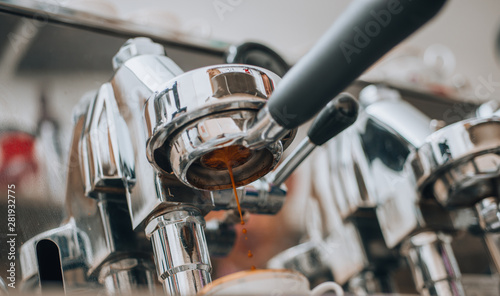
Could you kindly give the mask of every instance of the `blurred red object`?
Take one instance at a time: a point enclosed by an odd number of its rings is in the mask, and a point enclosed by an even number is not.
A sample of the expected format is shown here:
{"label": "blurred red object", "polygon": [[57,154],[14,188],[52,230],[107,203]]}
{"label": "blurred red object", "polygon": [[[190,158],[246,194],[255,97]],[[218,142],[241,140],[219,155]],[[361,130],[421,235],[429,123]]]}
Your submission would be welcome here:
{"label": "blurred red object", "polygon": [[38,169],[35,153],[35,143],[36,139],[33,135],[19,131],[11,131],[0,133],[0,184],[18,184],[24,179],[37,173]]}

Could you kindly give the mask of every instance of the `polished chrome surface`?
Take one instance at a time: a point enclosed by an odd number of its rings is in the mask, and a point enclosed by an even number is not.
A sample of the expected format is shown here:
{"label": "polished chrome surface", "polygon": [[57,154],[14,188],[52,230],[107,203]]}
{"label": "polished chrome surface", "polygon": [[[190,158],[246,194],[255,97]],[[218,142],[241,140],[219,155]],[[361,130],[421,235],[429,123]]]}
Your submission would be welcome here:
{"label": "polished chrome surface", "polygon": [[310,154],[317,146],[311,142],[308,138],[304,138],[299,144],[295,150],[279,165],[276,169],[266,176],[266,180],[269,180],[270,183],[278,186],[282,184],[292,173]]}
{"label": "polished chrome surface", "polygon": [[256,118],[253,123],[252,127],[245,139],[246,146],[251,148],[258,149],[266,146],[277,141],[285,136],[290,131],[284,128],[275,121],[269,112],[269,108],[265,107],[259,111]]}
{"label": "polished chrome surface", "polygon": [[[23,287],[37,290],[36,243],[43,239],[55,240],[60,248],[66,286],[70,293],[85,291],[114,294],[131,292],[138,294],[160,292],[152,286],[156,279],[151,262],[154,245],[159,275],[168,294],[193,294],[210,281],[210,262],[208,254],[228,254],[234,243],[234,219],[210,221],[203,231],[203,215],[212,210],[229,210],[234,214],[236,206],[232,190],[200,191],[187,186],[174,175],[155,170],[147,156],[149,114],[142,111],[147,99],[163,95],[166,85],[182,76],[182,72],[171,60],[164,56],[161,48],[141,38],[142,45],[153,45],[150,51],[130,41],[115,58],[116,74],[109,83],[102,85],[98,93],[79,106],[70,158],[67,199],[67,219],[61,221],[61,226],[25,242],[23,249]],[[358,282],[356,286],[367,291],[376,291],[370,271],[373,266],[389,265],[385,258],[370,256],[368,247],[380,241],[365,241],[366,235],[355,221],[368,210],[377,211],[377,215],[369,218],[382,225],[386,243],[395,249],[402,242],[423,230],[436,231],[460,230],[471,225],[459,226],[452,216],[454,212],[447,212],[437,205],[431,207],[420,203],[426,195],[418,191],[412,171],[405,167],[406,157],[420,145],[430,132],[428,121],[390,90],[371,87],[373,97],[363,101],[366,107],[359,125],[343,133],[323,150],[316,151],[313,195],[319,204],[316,210],[304,210],[304,215],[313,219],[305,242],[275,257],[276,266],[298,269],[311,278],[329,276],[342,283]],[[228,98],[238,96],[233,93],[223,96],[234,110],[217,112],[213,110],[203,116],[215,121],[186,120],[185,128],[202,129],[213,123],[221,126],[225,134],[233,131],[234,124],[242,135],[241,144],[256,148],[268,147],[289,132],[266,118],[265,100],[246,94],[233,100]],[[296,152],[272,173],[238,189],[242,208],[246,212],[261,214],[276,214],[281,208],[288,192],[284,186],[276,187],[312,149],[305,140]],[[475,203],[485,230],[492,231],[496,226],[494,197]],[[424,293],[440,295],[460,285],[453,279],[430,284]],[[494,233],[486,233],[485,239],[493,256],[500,245]],[[173,133],[165,144],[182,145],[192,142]],[[412,266],[415,273],[426,268],[422,259]],[[428,247],[412,242],[412,247],[423,250]],[[444,246],[445,256],[451,258],[449,246]],[[147,229],[151,242],[145,237],[144,228],[150,225]],[[279,145],[285,146],[289,141],[284,139]],[[188,131],[186,135],[198,137]]]}
{"label": "polished chrome surface", "polygon": [[[143,233],[133,231],[127,203],[127,187],[136,183],[134,177],[134,160],[130,150],[130,140],[127,127],[117,107],[110,84],[104,84],[95,97],[85,97],[75,109],[75,122],[68,165],[66,201],[66,214],[68,219],[62,222],[61,226],[38,235],[23,244],[21,251],[21,269],[23,273],[23,288],[27,290],[36,290],[39,284],[37,265],[37,244],[42,240],[51,240],[59,247],[65,288],[68,293],[79,292],[82,288],[111,293],[133,290],[146,290],[153,293],[154,286],[151,276],[153,266],[150,256],[153,249]],[[124,264],[128,262],[137,262],[137,264]]]}
{"label": "polished chrome surface", "polygon": [[93,197],[97,197],[99,192],[124,192],[127,183],[135,183],[134,160],[133,151],[129,150],[132,144],[124,119],[119,113],[118,107],[114,98],[113,92],[110,83],[102,85],[96,98],[90,104],[82,135],[80,142],[80,157],[83,168],[83,175],[85,186],[85,195]]}
{"label": "polished chrome surface", "polygon": [[500,161],[499,153],[500,149],[500,120],[496,115],[497,103],[485,103],[475,112],[478,117],[461,121],[436,131],[426,139],[426,143],[410,156],[410,163],[420,190],[426,198],[432,198],[448,209],[457,209],[469,208],[475,210],[478,223],[483,232],[483,238],[497,271],[500,267],[500,254],[499,250],[500,242],[497,234],[500,230],[500,216],[498,202],[499,193],[498,184]]}
{"label": "polished chrome surface", "polygon": [[[37,251],[37,244],[43,240],[50,240],[58,246],[61,259],[61,268],[63,273],[65,292],[71,294],[86,291],[105,292],[109,294],[115,294],[121,292],[139,291],[143,292],[154,293],[154,281],[151,276],[154,271],[154,267],[148,255],[151,251],[144,236],[142,240],[147,243],[137,243],[137,239],[129,234],[122,238],[131,241],[127,244],[115,236],[120,236],[119,232],[110,227],[100,232],[98,227],[94,230],[85,228],[81,229],[77,224],[78,220],[72,218],[69,222],[58,228],[39,234],[23,244],[20,254],[22,276],[21,289],[28,292],[39,291],[40,287],[37,259],[38,256],[45,256]],[[115,260],[121,257],[126,257],[127,259]],[[121,222],[117,218],[115,222]]]}
{"label": "polished chrome surface", "polygon": [[[357,230],[352,223],[343,223],[337,219],[337,224],[321,226],[322,221],[318,221],[315,226],[309,226],[308,237],[306,242],[290,248],[274,256],[268,263],[268,268],[283,268],[296,270],[302,273],[312,281],[319,278],[328,278],[332,277],[338,284],[344,284],[363,270],[367,266],[366,257],[362,249],[362,245]],[[316,219],[323,219],[325,214],[317,207],[312,213],[307,211],[308,215],[317,214]],[[332,231],[323,235],[324,228],[328,228]]]}
{"label": "polished chrome surface", "polygon": [[311,209],[310,217],[317,217],[318,221],[309,225],[308,233],[313,241],[319,241],[319,248],[324,257],[324,262],[330,269],[336,282],[343,284],[367,267],[367,259],[360,236],[357,229],[351,221],[343,221],[336,206],[334,197],[336,196],[330,183],[329,164],[324,157],[328,153],[326,149],[319,148],[314,153],[312,159],[312,167],[315,169],[312,171],[313,189],[314,195],[317,199],[318,203],[317,207],[312,206]]}
{"label": "polished chrome surface", "polygon": [[52,241],[59,247],[61,254],[61,260],[63,275],[70,272],[79,275],[80,280],[65,284],[65,288],[66,292],[70,293],[82,287],[89,289],[96,289],[96,283],[91,281],[86,281],[86,272],[92,260],[92,254],[88,254],[92,249],[88,236],[84,232],[80,231],[76,228],[74,218],[68,223],[58,228],[40,234],[32,238],[24,243],[20,251],[20,267],[22,272],[21,289],[25,291],[40,291],[40,285],[38,275],[37,251],[36,247],[39,241],[46,239]]}
{"label": "polished chrome surface", "polygon": [[[75,122],[69,157],[67,181],[66,204],[66,214],[68,218],[61,222],[61,226],[37,235],[24,243],[20,250],[21,260],[22,279],[23,285],[26,290],[36,289],[39,284],[37,262],[37,256],[44,256],[37,253],[37,244],[42,240],[52,240],[58,247],[60,252],[63,275],[67,280],[64,287],[67,292],[77,292],[83,287],[99,290],[111,287],[103,284],[99,277],[103,268],[116,260],[118,256],[147,262],[151,251],[151,247],[145,236],[133,231],[126,201],[125,182],[113,183],[114,190],[98,190],[92,191],[95,198],[86,195],[86,188],[90,188],[84,176],[86,170],[82,166],[88,155],[82,154],[81,145],[88,139],[82,131],[86,130],[89,134],[98,133],[98,129],[87,121],[94,122],[88,111],[102,110],[96,107],[103,103],[103,97],[96,96],[94,100],[90,97],[85,97],[82,102],[75,110]],[[138,280],[129,284],[138,283],[137,289],[147,288],[149,283]],[[104,120],[100,122],[106,125],[103,134],[108,135],[110,121]],[[94,160],[110,160],[105,158],[94,158]],[[135,276],[142,277],[141,273],[135,272]],[[105,164],[105,161],[97,163]]]}
{"label": "polished chrome surface", "polygon": [[475,207],[477,214],[479,224],[482,230],[486,232],[500,232],[500,213],[499,204],[498,198],[489,197],[481,200],[476,203]]}
{"label": "polished chrome surface", "polygon": [[[185,134],[177,136],[170,151],[171,163],[174,172],[186,185],[207,190],[214,190],[227,189],[233,187],[226,167],[220,167],[214,168],[204,163],[204,156],[220,148],[235,146],[245,150],[239,137],[231,139],[230,134],[246,134],[245,128],[248,124],[248,119],[256,115],[252,111],[233,111],[217,115],[212,115],[207,119],[187,126]],[[244,186],[258,179],[275,167],[281,157],[283,148],[279,141],[259,150],[251,150],[248,159],[241,163],[232,167],[236,186]]]}
{"label": "polished chrome surface", "polygon": [[[109,83],[102,85],[94,99],[86,99],[75,124],[73,144],[70,159],[76,160],[71,165],[68,181],[68,202],[70,217],[74,217],[76,228],[85,227],[83,234],[89,238],[89,246],[84,249],[92,256],[80,263],[81,272],[85,274],[84,281],[96,281],[111,293],[135,289],[139,284],[151,292],[153,288],[145,261],[150,249],[141,229],[151,241],[158,274],[166,292],[175,295],[192,295],[211,281],[211,268],[205,233],[203,215],[213,209],[235,209],[232,193],[225,191],[210,192],[197,190],[185,185],[192,183],[193,179],[179,179],[174,173],[185,169],[183,160],[193,167],[190,161],[218,148],[230,145],[224,137],[243,137],[274,88],[274,74],[264,70],[243,66],[213,66],[181,75],[182,71],[171,60],[164,56],[161,47],[144,38],[128,40],[113,60],[116,73]],[[274,214],[281,208],[287,190],[259,180],[243,189],[242,207],[252,212]],[[265,148],[253,150],[247,163],[234,169],[235,176],[245,178],[245,184],[267,173],[279,160],[284,145],[290,138],[270,144]],[[158,154],[164,147],[172,147],[171,156],[167,161],[171,171],[158,166]],[[208,184],[224,184],[217,176],[229,179],[226,170],[209,174]],[[203,142],[198,148],[174,155],[184,143],[193,144],[191,140]],[[220,229],[211,229],[211,234],[221,235]],[[160,150],[147,154],[152,146]],[[147,102],[155,105],[149,109]]]}
{"label": "polished chrome surface", "polygon": [[[367,165],[369,174],[363,180],[369,194],[373,194],[377,204],[376,209],[377,217],[388,248],[393,248],[414,232],[430,227],[444,231],[453,231],[452,221],[449,213],[433,203],[421,204],[421,193],[415,183],[415,178],[412,171],[408,166],[408,158],[423,144],[432,131],[429,118],[409,104],[403,101],[392,91],[387,101],[381,98],[375,103],[365,108],[366,116],[364,121],[360,121],[362,127],[359,131],[361,145],[364,149],[365,157],[361,157],[362,161],[368,161]],[[385,88],[381,87],[381,94],[388,94]],[[362,174],[366,171],[360,168]]]}
{"label": "polished chrome surface", "polygon": [[383,85],[368,85],[362,89],[359,95],[359,102],[362,107],[365,108],[373,104],[381,101],[385,101],[400,102],[401,100],[401,96],[397,90],[387,87]]}
{"label": "polished chrome surface", "polygon": [[[70,272],[78,275],[77,280],[65,285],[65,289],[68,293],[82,286],[88,285],[90,289],[95,288],[95,284],[91,280],[87,282],[87,271],[95,257],[91,253],[93,250],[92,243],[96,244],[104,250],[102,242],[96,241],[92,242],[86,233],[77,228],[77,219],[70,214],[70,218],[62,223],[59,227],[37,234],[24,243],[20,249],[20,265],[22,273],[21,284],[22,289],[26,291],[39,291],[41,290],[38,272],[38,262],[37,245],[39,241],[47,239],[55,243],[60,250],[61,255],[61,267],[63,274]],[[81,173],[79,163],[78,151],[79,137],[80,133],[75,132],[73,136],[70,151],[76,155],[69,157],[70,161],[68,165],[68,187],[73,189],[67,191],[66,195],[67,205],[66,203],[67,211],[71,213],[73,206],[79,202],[85,199],[84,194],[82,179],[79,177]],[[90,213],[92,217],[92,222],[96,221],[98,223],[92,223],[84,226],[90,228],[97,226],[93,233],[98,237],[103,234],[102,227],[98,227],[99,223],[99,214],[96,215],[96,202],[90,198],[90,202],[83,207],[75,207],[78,209],[77,216],[82,212]],[[87,109],[92,97],[86,97],[75,109],[74,115],[75,131],[83,129]],[[80,194],[71,191],[78,189],[80,189]],[[74,187],[69,183],[74,182]]]}
{"label": "polished chrome surface", "polygon": [[252,149],[247,161],[233,168],[236,186],[241,186],[251,183],[269,172],[279,161],[283,148],[279,139],[256,149],[247,145],[245,139],[251,128],[257,114],[272,93],[280,78],[271,72],[261,68],[243,65],[219,65],[194,70],[179,76],[164,85],[162,91],[147,101],[145,108],[146,127],[148,134],[147,151],[149,160],[162,172],[172,173],[187,186],[209,190],[226,189],[232,186],[227,170],[215,169],[204,164],[202,160],[203,156],[217,149],[230,146],[245,146]]}
{"label": "polished chrome surface", "polygon": [[[401,141],[413,147],[418,147],[423,144],[426,138],[432,131],[430,128],[430,119],[425,115],[407,102],[403,101],[400,96],[398,101],[392,90],[392,95],[385,101],[382,96],[380,101],[375,104],[370,105],[365,108],[366,114],[370,116],[373,120],[387,128],[389,132],[391,132]],[[382,92],[384,95],[386,92]]]}
{"label": "polished chrome surface", "polygon": [[314,180],[311,190],[312,197],[308,198],[307,207],[303,210],[306,217],[307,241],[284,251],[272,258],[267,265],[271,268],[288,268],[300,271],[311,280],[318,278],[327,278],[332,277],[338,284],[344,284],[364,270],[368,264],[361,239],[355,226],[350,221],[342,221],[335,203],[329,177],[329,167],[324,158],[326,150],[318,147],[313,153],[311,159],[307,164],[313,168],[311,180]]}
{"label": "polished chrome surface", "polygon": [[[330,183],[330,200],[334,200],[340,214],[345,221],[358,221],[357,226],[364,243],[379,243],[371,228],[362,229],[361,224],[370,224],[369,219],[374,219],[371,224],[379,224],[383,237],[382,244],[386,251],[379,254],[370,254],[368,245],[361,247],[366,249],[369,261],[373,268],[381,267],[387,271],[397,267],[397,256],[390,251],[417,233],[430,230],[447,232],[455,231],[454,216],[435,202],[423,201],[413,172],[408,164],[408,159],[421,146],[425,143],[426,139],[432,132],[430,120],[416,109],[402,100],[397,92],[382,86],[367,86],[360,94],[360,102],[364,108],[354,126],[348,129],[327,145],[328,150],[316,164],[317,171],[327,159],[328,166],[314,183]],[[411,266],[413,274],[418,283],[421,268],[426,268],[425,261],[415,261]],[[323,186],[318,192],[328,192],[328,186]],[[357,272],[358,277],[366,266],[361,265]],[[443,289],[439,283],[428,289]],[[376,215],[371,218],[365,215],[373,210]],[[330,176],[327,181],[321,179],[322,175]],[[453,257],[452,250],[448,248],[449,256]],[[449,295],[441,292],[432,295]]]}
{"label": "polished chrome surface", "polygon": [[[345,219],[356,216],[358,212],[368,209],[374,209],[386,243],[389,248],[395,247],[414,231],[432,225],[436,225],[445,229],[453,229],[449,215],[436,205],[422,209],[419,205],[420,196],[412,172],[406,165],[407,157],[425,142],[426,137],[431,134],[430,119],[402,99],[396,91],[383,86],[369,85],[361,91],[359,100],[363,108],[356,123],[327,144],[328,154],[325,158],[330,164],[330,181],[335,201],[341,215]],[[435,217],[441,217],[438,221]]]}
{"label": "polished chrome surface", "polygon": [[113,58],[112,62],[113,66],[113,70],[117,70],[127,61],[134,57],[141,55],[148,55],[165,56],[165,50],[162,45],[152,42],[152,40],[148,38],[142,37],[137,37],[139,38],[130,39],[122,46]]}
{"label": "polished chrome surface", "polygon": [[[342,106],[337,106],[338,100],[337,98],[332,101],[332,105],[330,109],[330,103],[318,116],[319,120],[315,120],[308,132],[308,136],[302,140],[294,150],[290,153],[286,159],[281,162],[277,168],[262,179],[264,182],[259,183],[269,186],[271,189],[275,188],[279,188],[282,183],[289,178],[293,171],[295,171],[299,166],[310,154],[316,148],[317,144],[313,143],[309,137],[309,136],[314,137],[319,133],[331,128],[336,131],[335,135],[331,133],[327,134],[331,137],[336,136],[340,131],[337,126],[322,126],[326,123],[321,123],[326,117],[331,116],[334,111],[345,107],[346,110],[349,110],[351,116],[348,122],[353,123],[357,117],[358,104],[349,95],[348,103],[348,107]],[[329,122],[328,125],[342,123],[340,120],[345,120],[346,117],[341,118],[335,117],[338,122]],[[270,205],[270,203],[263,202],[262,204]],[[264,190],[263,193],[271,190]],[[261,121],[258,117],[256,121]],[[346,98],[340,98],[341,101]],[[341,126],[345,128],[345,124]],[[264,108],[264,113],[267,112]]]}
{"label": "polished chrome surface", "polygon": [[462,285],[460,281],[461,275],[459,268],[450,245],[451,241],[451,237],[441,233],[427,232],[423,232],[408,238],[403,245],[401,251],[406,258],[411,267],[417,290],[423,295],[429,295],[446,296],[451,295],[456,296],[465,295]]}
{"label": "polished chrome surface", "polygon": [[[333,173],[332,183],[343,189],[344,194],[336,198],[344,218],[354,214],[359,208],[371,208],[398,198],[398,191],[402,192],[407,189],[413,189],[409,175],[405,171],[404,164],[408,153],[420,145],[431,131],[429,129],[429,119],[409,104],[403,101],[396,91],[380,86],[371,85],[362,90],[359,101],[366,107],[355,125],[329,144],[331,165]],[[408,192],[404,193],[414,195],[405,198],[416,200],[416,193]]]}
{"label": "polished chrome surface", "polygon": [[430,197],[434,197],[444,206],[453,208],[472,206],[481,199],[492,196],[498,196],[498,190],[494,181],[500,174],[499,166],[500,160],[498,153],[500,149],[500,117],[469,119],[453,124],[433,133],[412,157],[411,164],[421,191],[429,193]]}
{"label": "polished chrome surface", "polygon": [[80,208],[81,212],[77,213],[73,212],[72,216],[69,221],[58,228],[39,234],[23,244],[20,252],[21,256],[21,268],[23,275],[23,288],[27,290],[37,289],[38,281],[37,257],[42,255],[37,253],[37,243],[43,240],[53,241],[59,247],[63,272],[65,279],[65,288],[68,293],[78,292],[82,288],[99,290],[106,289],[110,293],[117,289],[120,290],[118,286],[112,288],[104,275],[113,263],[117,257],[126,257],[132,260],[140,261],[144,267],[138,268],[134,266],[126,272],[130,281],[126,289],[134,289],[145,290],[152,287],[152,281],[145,281],[147,274],[152,272],[149,256],[151,249],[145,237],[133,232],[128,217],[122,214],[127,212],[124,197],[122,202],[102,202],[96,203],[91,200],[87,201],[88,206],[81,205],[86,200],[78,200],[72,201],[73,209]]}
{"label": "polished chrome surface", "polygon": [[194,295],[198,292],[205,286],[211,282],[211,277],[209,271],[199,270],[193,270],[189,269],[185,271],[180,271],[167,278],[164,284],[164,292],[168,295],[178,295],[187,296]]}
{"label": "polished chrome surface", "polygon": [[[277,186],[266,178],[262,178],[254,182],[243,187],[237,188],[241,209],[248,212],[258,214],[277,214],[282,207],[286,199],[287,191],[286,186],[284,185]],[[235,199],[233,190],[217,190],[210,193],[214,202],[214,210],[237,210],[237,204]]]}
{"label": "polished chrome surface", "polygon": [[[186,187],[175,177],[157,172],[148,160],[146,151],[147,137],[143,110],[147,99],[163,89],[164,84],[182,73],[181,69],[170,59],[162,55],[153,55],[147,46],[143,46],[144,41],[141,37],[138,42],[137,50],[128,59],[118,58],[122,64],[110,82],[118,110],[120,115],[126,123],[126,128],[133,145],[122,147],[125,151],[133,153],[134,157],[133,163],[134,167],[129,169],[135,174],[135,182],[130,182],[126,185],[128,190],[127,197],[130,216],[134,228],[143,227],[145,222],[156,212],[161,212],[163,208],[183,202],[199,205],[200,208],[209,209],[213,207],[211,198],[209,193],[191,189]],[[132,46],[136,39],[131,39],[123,46],[127,49]],[[145,55],[140,54],[145,50]]]}
{"label": "polished chrome surface", "polygon": [[350,128],[326,144],[328,152],[325,156],[325,161],[329,163],[331,174],[330,182],[335,193],[335,202],[343,219],[347,219],[361,208],[374,208],[377,202],[375,198],[375,185],[369,176],[370,172],[368,164],[365,159],[364,150],[357,133],[354,128]]}
{"label": "polished chrome surface", "polygon": [[205,226],[205,222],[198,209],[187,206],[180,206],[171,208],[160,216],[156,217],[150,221],[146,227],[146,234],[152,243],[159,280],[163,283],[165,291],[169,291],[169,295],[193,295],[200,291],[205,285],[211,282],[211,264],[203,227]]}
{"label": "polished chrome surface", "polygon": [[154,278],[154,266],[149,262],[132,258],[125,258],[108,264],[104,266],[99,277],[99,281],[103,284],[108,295],[132,295],[138,293],[142,295],[156,295],[156,290]]}

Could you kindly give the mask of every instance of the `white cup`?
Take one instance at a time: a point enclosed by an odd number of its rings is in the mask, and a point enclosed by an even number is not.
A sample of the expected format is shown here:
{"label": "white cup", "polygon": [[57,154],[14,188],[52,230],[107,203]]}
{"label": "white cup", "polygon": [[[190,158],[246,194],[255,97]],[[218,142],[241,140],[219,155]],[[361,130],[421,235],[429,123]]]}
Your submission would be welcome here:
{"label": "white cup", "polygon": [[344,295],[342,288],[337,284],[333,282],[326,282],[319,285],[312,290],[310,290],[308,279],[301,274],[295,271],[282,269],[261,269],[263,270],[243,271],[231,274],[218,279],[202,289],[198,295],[202,296],[217,295],[269,295],[273,296],[300,295],[319,296],[329,291],[334,291],[336,295]]}

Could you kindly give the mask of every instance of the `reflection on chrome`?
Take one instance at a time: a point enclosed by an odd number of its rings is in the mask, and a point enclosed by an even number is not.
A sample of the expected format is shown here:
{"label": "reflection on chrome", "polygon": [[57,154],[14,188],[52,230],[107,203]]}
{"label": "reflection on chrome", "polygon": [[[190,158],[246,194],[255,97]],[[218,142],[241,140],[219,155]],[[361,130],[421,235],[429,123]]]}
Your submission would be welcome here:
{"label": "reflection on chrome", "polygon": [[[214,221],[206,231],[211,241],[206,240],[204,215],[213,210],[232,210],[237,209],[226,171],[204,165],[200,161],[204,154],[229,145],[246,145],[245,138],[280,78],[268,70],[244,65],[224,65],[207,67],[183,74],[182,70],[164,54],[163,47],[146,38],[136,38],[126,42],[113,59],[114,75],[110,82],[103,84],[95,96],[86,96],[77,108],[69,159],[66,201],[66,220],[57,228],[37,235],[24,244],[21,251],[24,290],[29,291],[39,290],[39,277],[37,267],[37,243],[43,240],[52,240],[59,248],[66,293],[74,293],[83,288],[113,294],[142,292],[155,293],[154,268],[168,295],[194,295],[211,281],[211,266],[209,248],[226,256],[234,243],[234,239],[220,240],[219,236],[232,233],[222,230],[227,221]],[[237,186],[247,186],[238,188],[242,209],[251,213],[274,214],[280,210],[286,195],[286,187],[260,178],[276,166],[284,149],[293,139],[294,131],[286,131],[287,137],[279,138],[251,151],[250,157],[234,169]]]}
{"label": "reflection on chrome", "polygon": [[[476,116],[436,130],[436,123],[402,99],[396,90],[380,85],[369,85],[361,91],[358,103],[363,107],[355,124],[318,149],[307,137],[283,160],[284,151],[293,140],[296,131],[283,128],[270,116],[266,104],[281,78],[262,68],[246,65],[214,65],[184,73],[164,52],[163,47],[144,37],[128,40],[113,59],[114,76],[94,94],[85,97],[75,109],[73,132],[69,149],[65,217],[56,228],[45,231],[24,242],[20,251],[23,292],[41,292],[41,279],[37,263],[41,254],[37,248],[39,242],[49,240],[58,246],[65,293],[154,294],[159,292],[158,283],[162,284],[164,293],[171,295],[195,295],[212,281],[211,256],[227,256],[236,244],[237,206],[231,188],[231,181],[225,168],[206,164],[207,155],[220,148],[235,146],[248,153],[234,168],[236,186],[242,210],[246,213],[276,215],[282,208],[289,191],[283,183],[302,162],[311,167],[311,185],[307,194],[307,208],[302,208],[306,231],[300,243],[278,254],[268,262],[268,267],[292,269],[302,272],[312,283],[334,280],[359,294],[398,292],[391,273],[404,265],[401,258],[405,258],[418,291],[422,295],[465,295],[461,272],[451,245],[454,236],[469,232],[482,235],[495,265],[500,270],[500,220],[498,183],[500,159],[500,118],[495,104],[482,105]],[[205,215],[218,210],[227,211],[226,216],[205,221]]]}

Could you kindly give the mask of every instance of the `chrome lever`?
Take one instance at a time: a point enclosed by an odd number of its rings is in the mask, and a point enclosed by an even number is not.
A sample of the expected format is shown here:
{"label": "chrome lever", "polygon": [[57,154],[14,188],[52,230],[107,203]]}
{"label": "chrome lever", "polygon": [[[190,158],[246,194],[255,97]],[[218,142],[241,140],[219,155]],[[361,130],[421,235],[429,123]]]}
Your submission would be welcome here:
{"label": "chrome lever", "polygon": [[316,118],[309,130],[308,135],[288,157],[278,166],[276,170],[270,173],[266,178],[270,183],[279,187],[291,174],[310,154],[316,147],[322,145],[332,138],[337,135],[350,126],[356,121],[358,113],[358,103],[350,94],[342,93],[333,99],[320,113]]}

